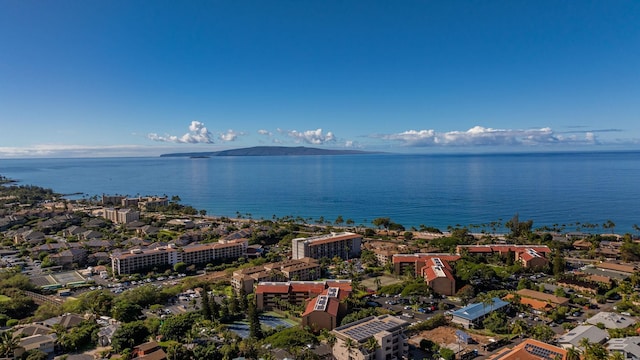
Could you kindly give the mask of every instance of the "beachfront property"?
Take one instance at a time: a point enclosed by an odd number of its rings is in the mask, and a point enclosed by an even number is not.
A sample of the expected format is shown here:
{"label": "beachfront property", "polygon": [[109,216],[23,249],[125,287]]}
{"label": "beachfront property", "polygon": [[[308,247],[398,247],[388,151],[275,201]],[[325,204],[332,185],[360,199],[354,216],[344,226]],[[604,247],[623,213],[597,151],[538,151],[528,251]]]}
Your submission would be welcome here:
{"label": "beachfront property", "polygon": [[[409,352],[408,337],[403,333],[409,323],[397,317],[389,315],[370,317],[335,328],[332,332],[336,338],[336,342],[333,347],[333,355],[336,360],[394,360],[408,358]],[[366,344],[372,337],[378,345],[374,349]],[[352,343],[356,346],[347,346],[348,343]]]}
{"label": "beachfront property", "polygon": [[310,281],[315,280],[321,277],[321,270],[320,263],[316,260],[312,258],[304,258],[296,260],[289,260],[245,268],[234,271],[231,281],[233,287],[238,293],[242,290],[248,294],[254,292],[254,286],[262,282],[281,282],[290,280],[297,281]]}
{"label": "beachfront property", "polygon": [[481,327],[481,323],[487,316],[493,312],[507,307],[510,304],[498,298],[493,298],[491,304],[479,303],[474,303],[452,312],[452,318],[451,322],[457,324],[461,325],[468,329],[471,328]]}
{"label": "beachfront property", "polygon": [[127,252],[121,253],[115,253],[111,255],[113,273],[118,275],[135,273],[139,270],[152,268],[158,266],[162,267],[173,266],[178,263],[182,262],[188,265],[193,264],[202,264],[218,260],[231,259],[237,258],[243,256],[246,251],[248,244],[247,239],[239,239],[237,240],[222,240],[217,243],[193,245],[182,248],[178,248],[172,244],[151,249],[133,249]]}
{"label": "beachfront property", "polygon": [[502,244],[491,244],[489,245],[458,245],[455,251],[459,254],[469,253],[467,254],[486,254],[490,255],[496,253],[504,256],[510,253],[514,254],[514,260],[521,263],[526,268],[541,268],[548,264],[551,251],[547,245],[524,245]]}
{"label": "beachfront property", "polygon": [[307,257],[317,259],[339,257],[346,260],[356,257],[360,254],[361,249],[362,235],[349,232],[344,232],[340,233],[334,233],[306,238],[298,238],[292,240],[292,259],[299,259]]}

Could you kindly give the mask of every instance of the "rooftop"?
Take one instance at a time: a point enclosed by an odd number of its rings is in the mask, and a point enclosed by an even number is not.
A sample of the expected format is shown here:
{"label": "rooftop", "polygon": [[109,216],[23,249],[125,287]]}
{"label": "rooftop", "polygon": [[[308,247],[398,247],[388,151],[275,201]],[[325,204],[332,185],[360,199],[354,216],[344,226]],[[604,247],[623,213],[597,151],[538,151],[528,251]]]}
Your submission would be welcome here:
{"label": "rooftop", "polygon": [[334,331],[339,335],[350,338],[358,342],[363,342],[370,337],[381,332],[392,332],[408,326],[409,323],[399,318],[389,315],[382,315],[384,316],[370,317],[344,325],[334,329]]}
{"label": "rooftop", "polygon": [[457,310],[452,313],[453,316],[468,320],[473,321],[482,317],[488,314],[493,311],[500,309],[510,304],[496,297],[496,298],[492,298],[493,302],[490,306],[489,304],[477,303],[471,304],[463,308]]}

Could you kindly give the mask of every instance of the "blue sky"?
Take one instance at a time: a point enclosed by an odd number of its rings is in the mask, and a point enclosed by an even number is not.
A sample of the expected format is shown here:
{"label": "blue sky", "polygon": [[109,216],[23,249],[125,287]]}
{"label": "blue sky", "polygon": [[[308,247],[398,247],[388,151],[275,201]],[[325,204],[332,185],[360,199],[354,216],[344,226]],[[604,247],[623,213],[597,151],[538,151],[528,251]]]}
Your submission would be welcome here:
{"label": "blue sky", "polygon": [[636,1],[340,1],[52,1],[9,0],[0,2],[0,158],[46,156],[51,157],[156,155],[167,152],[205,151],[261,145],[306,146],[419,153],[456,152],[600,150],[640,149],[640,2]]}

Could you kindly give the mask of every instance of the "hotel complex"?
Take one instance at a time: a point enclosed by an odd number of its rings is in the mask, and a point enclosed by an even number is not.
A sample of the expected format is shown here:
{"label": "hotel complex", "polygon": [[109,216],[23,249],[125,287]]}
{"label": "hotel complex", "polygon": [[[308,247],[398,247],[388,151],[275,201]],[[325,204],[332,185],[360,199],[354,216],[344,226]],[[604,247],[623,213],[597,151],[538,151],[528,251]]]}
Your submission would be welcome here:
{"label": "hotel complex", "polygon": [[245,239],[239,239],[237,240],[222,240],[217,243],[205,244],[196,244],[180,248],[170,245],[149,249],[133,249],[127,252],[113,254],[111,258],[113,273],[118,275],[125,274],[130,274],[142,269],[147,269],[156,266],[172,266],[180,262],[188,264],[202,264],[214,261],[241,257],[245,254],[249,242]]}
{"label": "hotel complex", "polygon": [[292,259],[299,259],[307,257],[317,259],[339,257],[346,260],[358,256],[360,253],[362,239],[361,235],[349,232],[344,232],[340,233],[335,233],[307,238],[298,238],[292,240]]}

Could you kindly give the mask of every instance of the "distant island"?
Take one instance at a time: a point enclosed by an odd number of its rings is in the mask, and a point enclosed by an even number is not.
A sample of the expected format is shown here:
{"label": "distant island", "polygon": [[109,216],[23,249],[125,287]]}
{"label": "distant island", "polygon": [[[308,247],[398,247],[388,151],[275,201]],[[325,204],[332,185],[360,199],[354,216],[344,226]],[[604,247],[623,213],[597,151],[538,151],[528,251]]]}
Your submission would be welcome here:
{"label": "distant island", "polygon": [[172,153],[159,155],[162,157],[179,157],[206,158],[216,156],[297,156],[320,155],[344,155],[367,154],[374,154],[380,152],[374,152],[355,150],[336,150],[313,148],[300,146],[300,147],[266,146],[253,147],[227,150],[211,152]]}

